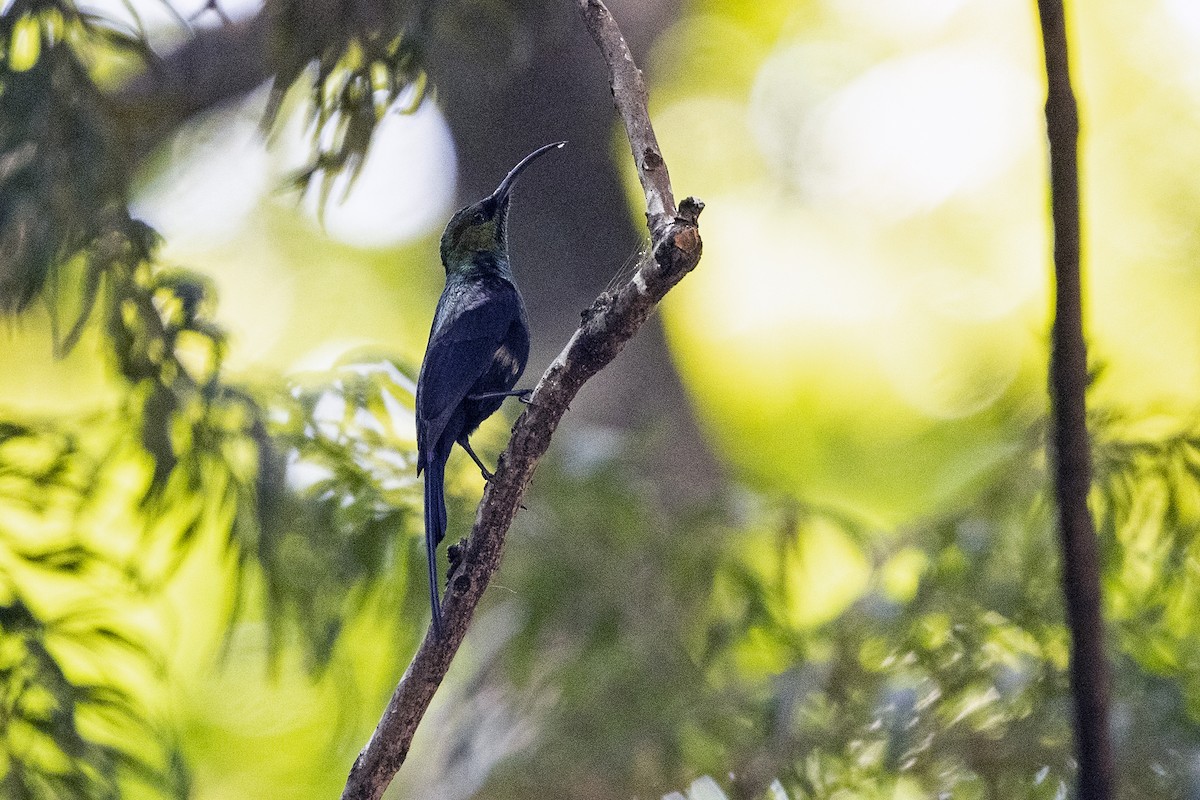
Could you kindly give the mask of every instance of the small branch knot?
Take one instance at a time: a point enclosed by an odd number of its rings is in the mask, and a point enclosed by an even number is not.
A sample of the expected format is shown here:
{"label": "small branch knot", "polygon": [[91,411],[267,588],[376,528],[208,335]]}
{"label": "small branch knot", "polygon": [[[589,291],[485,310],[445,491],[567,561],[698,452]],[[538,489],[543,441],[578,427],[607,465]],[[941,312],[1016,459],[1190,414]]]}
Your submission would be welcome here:
{"label": "small branch knot", "polygon": [[681,222],[694,226],[698,226],[698,218],[706,206],[702,200],[691,196],[684,199],[679,206],[677,219]]}
{"label": "small branch knot", "polygon": [[646,148],[643,153],[642,163],[645,170],[655,170],[661,168],[663,161],[661,154],[655,150],[650,148]]}
{"label": "small branch knot", "polygon": [[456,571],[464,556],[466,544],[466,539],[461,539],[458,543],[453,544],[448,547],[447,551],[449,566],[448,574],[452,574]]}
{"label": "small branch knot", "polygon": [[606,291],[600,294],[590,307],[582,311],[580,315],[582,324],[586,324],[599,314],[603,313],[611,304],[612,300],[612,294]]}
{"label": "small branch knot", "polygon": [[677,250],[696,260],[699,258],[699,251],[702,245],[701,239],[696,227],[691,225],[682,228],[672,237],[671,242],[672,246]]}

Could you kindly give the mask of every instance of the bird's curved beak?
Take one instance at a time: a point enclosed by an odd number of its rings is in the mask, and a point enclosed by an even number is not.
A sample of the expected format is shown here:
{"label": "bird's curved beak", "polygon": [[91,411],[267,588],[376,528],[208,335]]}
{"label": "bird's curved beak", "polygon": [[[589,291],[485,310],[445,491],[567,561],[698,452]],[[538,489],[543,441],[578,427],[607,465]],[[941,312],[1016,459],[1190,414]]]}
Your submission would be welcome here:
{"label": "bird's curved beak", "polygon": [[561,148],[565,145],[567,141],[561,141],[542,146],[525,157],[518,164],[514,166],[489,198],[492,202],[498,205],[506,200],[521,172],[535,160],[549,151]]}

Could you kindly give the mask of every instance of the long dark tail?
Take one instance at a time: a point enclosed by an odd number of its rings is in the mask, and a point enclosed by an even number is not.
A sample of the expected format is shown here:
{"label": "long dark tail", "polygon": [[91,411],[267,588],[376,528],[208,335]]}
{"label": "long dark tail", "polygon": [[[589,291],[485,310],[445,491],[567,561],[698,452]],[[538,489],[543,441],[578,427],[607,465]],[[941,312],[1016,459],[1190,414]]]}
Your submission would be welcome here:
{"label": "long dark tail", "polygon": [[425,466],[424,505],[426,543],[433,630],[439,638],[442,634],[442,627],[440,597],[438,582],[437,548],[444,537],[447,525],[447,514],[444,495],[444,479],[445,459],[438,458],[436,454]]}

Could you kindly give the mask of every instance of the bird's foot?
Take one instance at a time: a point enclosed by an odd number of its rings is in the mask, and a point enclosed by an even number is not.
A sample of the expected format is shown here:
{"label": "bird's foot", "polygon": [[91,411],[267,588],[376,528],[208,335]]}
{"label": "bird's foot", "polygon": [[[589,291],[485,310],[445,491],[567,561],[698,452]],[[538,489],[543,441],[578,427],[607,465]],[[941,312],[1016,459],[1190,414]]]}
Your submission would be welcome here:
{"label": "bird's foot", "polygon": [[468,437],[464,435],[457,441],[460,445],[469,455],[479,468],[482,476],[486,482],[490,482],[494,477],[494,473],[489,470],[478,456],[470,445]]}
{"label": "bird's foot", "polygon": [[449,565],[447,573],[448,578],[453,575],[462,561],[465,555],[466,543],[466,539],[460,539],[460,541],[449,546],[447,550]]}
{"label": "bird's foot", "polygon": [[531,395],[533,390],[529,389],[519,389],[515,390],[479,393],[466,396],[466,400],[478,401],[501,398],[516,397],[522,397],[526,395]]}
{"label": "bird's foot", "polygon": [[517,397],[518,401],[527,405],[532,404],[532,399],[534,391],[533,389],[528,389],[520,393]]}

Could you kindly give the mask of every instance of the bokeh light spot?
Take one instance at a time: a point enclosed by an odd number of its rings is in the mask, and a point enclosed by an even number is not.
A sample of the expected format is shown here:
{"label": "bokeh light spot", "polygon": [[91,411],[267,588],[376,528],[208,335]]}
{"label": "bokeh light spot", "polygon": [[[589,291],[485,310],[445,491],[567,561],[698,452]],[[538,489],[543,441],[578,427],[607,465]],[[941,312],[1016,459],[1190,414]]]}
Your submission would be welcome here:
{"label": "bokeh light spot", "polygon": [[[425,102],[411,115],[392,112],[386,115],[374,133],[361,173],[351,185],[349,174],[336,176],[322,216],[325,231],[333,238],[358,247],[379,248],[391,247],[434,232],[451,213],[455,197],[456,158],[451,133],[443,115],[433,102]],[[307,213],[316,220],[322,197],[315,181],[304,197],[303,205]]]}
{"label": "bokeh light spot", "polygon": [[832,4],[846,24],[901,40],[910,40],[915,37],[931,35],[943,28],[961,8],[969,4],[970,0],[906,0],[902,2],[880,2],[876,0],[833,0]]}
{"label": "bokeh light spot", "polygon": [[1032,78],[1002,55],[973,47],[952,46],[886,61],[849,85],[820,110],[818,144],[825,156],[804,180],[815,196],[861,205],[883,218],[898,218],[935,207],[960,190],[979,187],[1011,166],[1018,156],[1038,144],[1039,90]]}
{"label": "bokeh light spot", "polygon": [[230,241],[242,231],[270,184],[268,155],[261,137],[259,122],[263,99],[261,92],[233,109],[215,112],[188,126],[170,140],[154,165],[158,168],[138,194],[131,208],[133,214],[147,222],[175,246],[190,251],[205,251]]}

